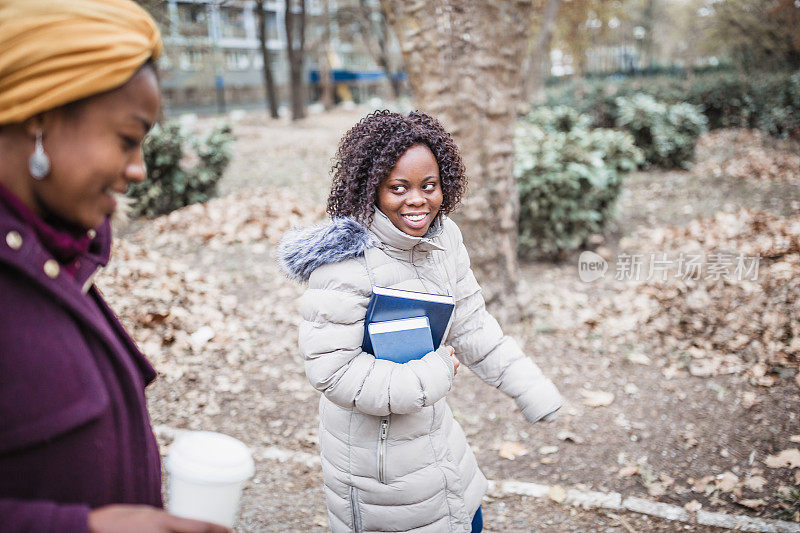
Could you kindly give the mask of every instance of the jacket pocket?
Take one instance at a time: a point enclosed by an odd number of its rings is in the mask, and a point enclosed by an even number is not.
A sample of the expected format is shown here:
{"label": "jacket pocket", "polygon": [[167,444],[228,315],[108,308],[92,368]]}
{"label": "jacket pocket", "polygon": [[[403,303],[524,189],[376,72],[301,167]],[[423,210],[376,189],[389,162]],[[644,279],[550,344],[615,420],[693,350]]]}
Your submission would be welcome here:
{"label": "jacket pocket", "polygon": [[378,478],[379,482],[385,484],[387,483],[386,474],[387,452],[387,447],[389,423],[389,418],[380,418],[378,449]]}
{"label": "jacket pocket", "polygon": [[361,518],[358,500],[358,488],[351,486],[349,488],[349,494],[352,518],[353,529],[354,533],[360,533],[364,530],[361,522]]}
{"label": "jacket pocket", "polygon": [[59,437],[102,416],[110,407],[110,399],[106,385],[94,357],[116,357],[116,354],[107,355],[83,337],[81,331],[65,318],[56,317],[47,306],[43,311],[43,324],[48,324],[48,335],[34,335],[26,324],[6,319],[7,313],[0,313],[2,328],[0,332],[0,418],[0,455],[44,443],[51,443]]}

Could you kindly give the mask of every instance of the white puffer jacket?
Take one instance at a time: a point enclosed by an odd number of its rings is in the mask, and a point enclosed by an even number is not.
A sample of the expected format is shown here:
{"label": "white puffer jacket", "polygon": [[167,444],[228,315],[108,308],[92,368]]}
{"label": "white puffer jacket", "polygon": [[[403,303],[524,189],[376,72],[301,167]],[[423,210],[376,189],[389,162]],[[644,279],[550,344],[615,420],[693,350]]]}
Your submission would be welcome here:
{"label": "white puffer jacket", "polygon": [[291,232],[278,247],[282,267],[290,276],[310,283],[301,301],[302,322],[298,339],[310,383],[321,392],[319,434],[326,499],[332,532],[469,532],[472,516],[479,506],[488,485],[445,399],[453,381],[453,364],[443,347],[417,361],[401,364],[377,359],[361,350],[366,309],[373,285],[456,296],[456,309],[446,344],[454,346],[456,357],[486,382],[513,397],[531,423],[559,409],[563,402],[556,388],[510,337],[504,336],[496,320],[487,312],[457,224],[440,215],[424,237],[413,237],[397,229],[378,209],[369,229],[348,219],[336,219],[330,225]]}

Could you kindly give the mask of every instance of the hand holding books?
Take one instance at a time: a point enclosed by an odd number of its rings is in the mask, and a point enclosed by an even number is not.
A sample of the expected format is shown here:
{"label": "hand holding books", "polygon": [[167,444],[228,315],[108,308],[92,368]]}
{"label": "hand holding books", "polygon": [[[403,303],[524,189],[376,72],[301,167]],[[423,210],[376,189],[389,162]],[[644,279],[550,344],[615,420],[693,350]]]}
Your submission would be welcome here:
{"label": "hand holding books", "polygon": [[458,369],[460,365],[460,363],[454,354],[455,352],[454,348],[450,346],[445,345],[445,349],[446,347],[450,353],[450,356],[453,362],[454,366],[454,377],[457,373]]}

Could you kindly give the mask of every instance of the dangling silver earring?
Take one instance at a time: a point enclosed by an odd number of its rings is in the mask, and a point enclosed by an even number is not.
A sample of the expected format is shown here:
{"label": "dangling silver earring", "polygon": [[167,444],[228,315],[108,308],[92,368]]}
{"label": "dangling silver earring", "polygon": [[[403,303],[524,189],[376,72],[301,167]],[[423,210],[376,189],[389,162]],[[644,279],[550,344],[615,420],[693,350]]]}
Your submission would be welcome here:
{"label": "dangling silver earring", "polygon": [[50,170],[50,159],[44,150],[42,142],[42,132],[38,131],[36,135],[35,147],[33,152],[29,159],[29,171],[32,177],[37,180],[41,180],[46,177]]}

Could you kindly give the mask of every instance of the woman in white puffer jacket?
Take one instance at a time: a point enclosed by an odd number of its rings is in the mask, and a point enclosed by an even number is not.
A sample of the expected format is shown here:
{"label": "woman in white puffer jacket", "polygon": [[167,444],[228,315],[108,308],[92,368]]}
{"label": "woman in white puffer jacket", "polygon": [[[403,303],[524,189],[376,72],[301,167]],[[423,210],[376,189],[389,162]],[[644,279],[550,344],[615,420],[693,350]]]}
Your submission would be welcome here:
{"label": "woman in white puffer jacket", "polygon": [[[290,232],[278,246],[279,259],[284,272],[309,284],[301,302],[300,347],[310,382],[320,392],[320,442],[326,500],[332,532],[414,532],[425,533],[481,531],[480,503],[488,485],[445,399],[460,360],[483,380],[514,398],[529,422],[552,418],[563,402],[556,388],[511,338],[504,336],[496,320],[487,312],[457,225],[445,215],[458,205],[465,186],[464,168],[456,145],[436,119],[416,111],[407,116],[380,110],[364,118],[343,137],[337,155],[328,209],[333,221],[329,225]],[[373,285],[454,296],[456,303],[452,326],[443,346],[417,360],[402,364],[376,358],[361,350],[366,310]]]}

